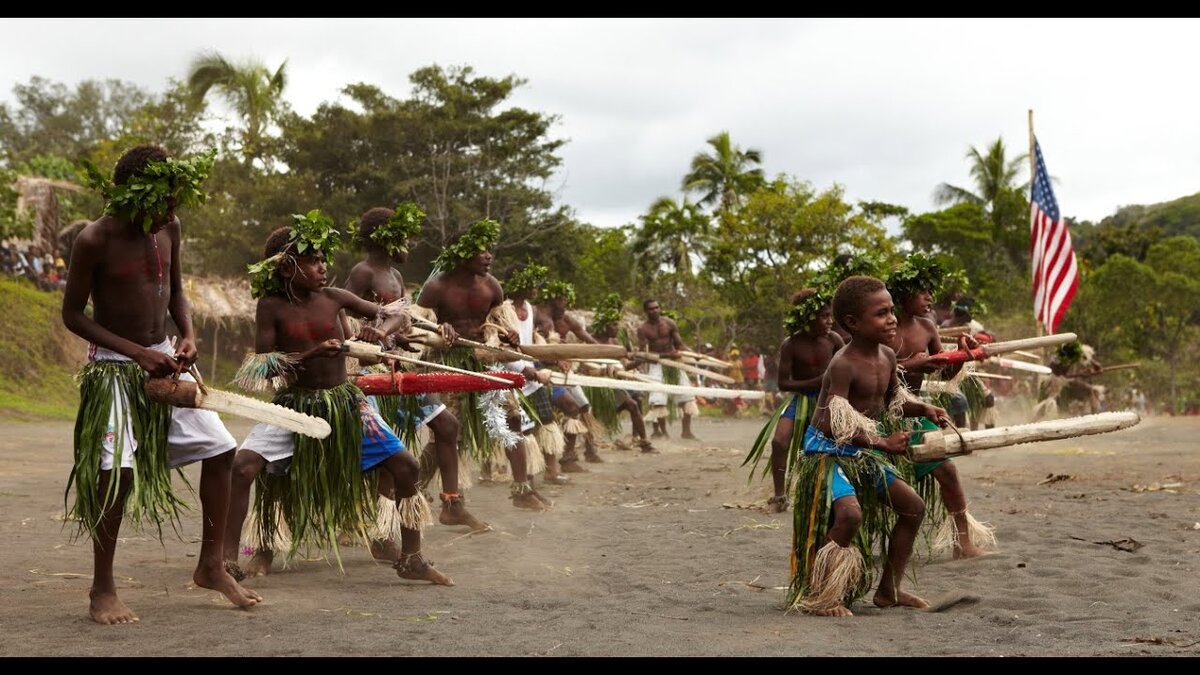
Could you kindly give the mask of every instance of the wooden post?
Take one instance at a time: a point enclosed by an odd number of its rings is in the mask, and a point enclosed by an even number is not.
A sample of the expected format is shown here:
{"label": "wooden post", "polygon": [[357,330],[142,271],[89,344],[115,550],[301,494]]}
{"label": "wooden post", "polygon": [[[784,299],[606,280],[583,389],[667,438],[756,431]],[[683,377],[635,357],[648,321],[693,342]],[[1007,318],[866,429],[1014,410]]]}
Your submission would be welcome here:
{"label": "wooden post", "polygon": [[[1029,159],[1030,163],[1030,201],[1032,205],[1033,182],[1036,172],[1036,147],[1035,136],[1033,128],[1033,110],[1029,108],[1028,113]],[[1032,397],[1036,402],[1040,394],[1041,375],[1035,375],[1033,382],[1033,393]],[[1035,305],[1035,325],[1036,331],[1035,335],[1039,337],[1044,334],[1042,323],[1037,319],[1037,308]],[[1039,350],[1043,361],[1045,360],[1045,348]],[[1031,238],[1032,236],[1032,220],[1031,222]],[[1031,267],[1031,279],[1033,275],[1033,271]]]}
{"label": "wooden post", "polygon": [[213,354],[210,380],[216,381],[217,377],[218,343],[219,329],[222,321],[218,319],[215,323],[214,330],[212,350],[212,354]]}

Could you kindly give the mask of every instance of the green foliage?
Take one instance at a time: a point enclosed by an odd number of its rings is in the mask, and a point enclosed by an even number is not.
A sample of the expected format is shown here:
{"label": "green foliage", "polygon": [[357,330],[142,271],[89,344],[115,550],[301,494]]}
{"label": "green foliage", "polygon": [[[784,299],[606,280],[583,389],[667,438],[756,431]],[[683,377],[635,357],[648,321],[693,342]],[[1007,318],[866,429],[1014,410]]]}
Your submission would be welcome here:
{"label": "green foliage", "polygon": [[922,291],[928,291],[932,294],[939,291],[946,276],[946,270],[935,258],[920,252],[916,252],[907,257],[903,263],[891,272],[886,280],[887,287],[896,303],[900,303]]}
{"label": "green foliage", "polygon": [[[384,249],[390,256],[400,253],[407,253],[409,241],[420,236],[426,215],[421,209],[411,202],[404,202],[396,207],[393,214],[388,220],[376,227],[369,237],[370,241]],[[354,220],[349,227],[352,240],[361,242],[363,238]]]}
{"label": "green foliage", "polygon": [[1190,397],[1192,391],[1200,392],[1200,365],[1195,358],[1200,335],[1200,241],[1190,236],[1177,236],[1157,242],[1149,248],[1144,263],[1119,253],[1111,255],[1098,268],[1083,264],[1080,286],[1060,329],[1078,333],[1083,341],[1094,346],[1104,362],[1140,361],[1144,365],[1135,374],[1143,387],[1168,396],[1173,401]]}
{"label": "green foliage", "polygon": [[500,231],[500,224],[487,218],[476,223],[454,243],[447,246],[434,262],[434,268],[447,272],[452,271],[465,262],[478,255],[494,248],[499,239]]}
{"label": "green foliage", "polygon": [[559,280],[554,280],[547,284],[542,294],[544,299],[548,300],[560,298],[565,298],[567,301],[567,306],[570,307],[574,305],[576,299],[574,286],[570,283]]}
{"label": "green foliage", "polygon": [[817,292],[791,307],[785,317],[784,328],[787,333],[791,334],[808,329],[822,309],[830,305],[832,298],[832,294],[828,288],[819,288]]}
{"label": "green foliage", "polygon": [[503,285],[503,290],[506,296],[511,296],[517,293],[540,289],[545,285],[546,278],[549,271],[547,267],[528,261],[524,266],[509,275],[508,279]]}
{"label": "green foliage", "polygon": [[623,316],[623,302],[620,295],[616,293],[609,293],[604,298],[593,310],[592,328],[593,332],[602,334],[615,324],[619,324]]}
{"label": "green foliage", "polygon": [[[914,215],[905,219],[901,227],[903,235],[912,243],[914,250],[934,255],[945,268],[948,276],[945,287],[937,299],[949,296],[955,291],[967,291],[966,285],[958,274],[969,272],[969,289],[975,296],[977,314],[982,304],[1000,314],[1025,311],[1031,302],[1028,262],[1018,266],[1010,256],[1000,253],[1004,245],[994,239],[995,229],[982,205],[971,203],[961,203],[940,211]],[[1024,233],[1023,247],[1028,247],[1028,229]]]}
{"label": "green foliage", "polygon": [[4,330],[0,332],[0,412],[25,417],[47,417],[72,420],[78,403],[78,390],[73,381],[74,371],[83,361],[86,348],[80,339],[70,334],[61,322],[62,293],[44,293],[26,281],[0,278],[0,316],[5,317]]}
{"label": "green foliage", "polygon": [[693,274],[693,259],[703,259],[711,226],[710,218],[696,205],[685,200],[678,202],[668,197],[660,197],[640,219],[641,223],[634,235],[631,246],[641,276],[644,280],[659,275],[666,269],[679,274],[688,275]]}
{"label": "green foliage", "polygon": [[[567,207],[556,206],[548,182],[562,163],[558,153],[565,141],[549,137],[558,117],[513,106],[510,98],[525,81],[513,75],[498,79],[475,75],[474,69],[429,66],[412,73],[413,94],[407,99],[394,98],[371,84],[353,84],[342,89],[354,108],[335,103],[323,103],[309,119],[290,114],[282,120],[281,159],[294,171],[309,178],[324,209],[340,220],[355,217],[365,204],[387,204],[411,199],[428,214],[423,239],[429,246],[413,250],[409,264],[414,278],[427,276],[435,253],[471,224],[487,218],[504,224],[505,237],[497,245],[498,265],[531,257],[559,272],[567,271],[566,257],[580,251],[570,232],[574,224]],[[562,257],[564,264],[550,261]]]}
{"label": "green foliage", "polygon": [[755,149],[743,150],[732,143],[728,132],[723,131],[705,142],[712,148],[711,153],[697,153],[691,161],[690,170],[682,179],[682,189],[687,192],[701,192],[700,205],[714,205],[717,211],[728,211],[739,206],[743,197],[750,194],[764,184],[764,176],[761,168],[750,168],[761,163],[761,152]]}
{"label": "green foliage", "polygon": [[738,338],[765,344],[776,344],[781,338],[780,331],[790,307],[789,299],[796,290],[813,284],[820,270],[841,253],[849,253],[857,257],[867,253],[887,259],[893,255],[894,244],[882,226],[845,201],[842,188],[836,185],[819,193],[808,183],[782,176],[750,194],[742,208],[722,213],[718,226],[710,238],[704,270],[722,300],[735,309]]}
{"label": "green foliage", "polygon": [[340,232],[335,229],[333,220],[316,208],[304,214],[293,214],[289,241],[283,251],[248,266],[247,270],[251,280],[251,294],[256,299],[285,292],[283,281],[278,272],[279,263],[290,255],[312,255],[320,252],[328,258],[341,247]]}
{"label": "green foliage", "polygon": [[105,214],[133,219],[141,215],[141,225],[144,231],[149,232],[156,217],[166,214],[171,209],[172,201],[177,209],[203,204],[207,194],[199,187],[207,178],[215,160],[216,150],[211,150],[186,160],[170,157],[163,161],[150,162],[145,168],[130,177],[125,185],[116,185],[87,159],[82,163],[92,188],[101,193],[106,201]]}

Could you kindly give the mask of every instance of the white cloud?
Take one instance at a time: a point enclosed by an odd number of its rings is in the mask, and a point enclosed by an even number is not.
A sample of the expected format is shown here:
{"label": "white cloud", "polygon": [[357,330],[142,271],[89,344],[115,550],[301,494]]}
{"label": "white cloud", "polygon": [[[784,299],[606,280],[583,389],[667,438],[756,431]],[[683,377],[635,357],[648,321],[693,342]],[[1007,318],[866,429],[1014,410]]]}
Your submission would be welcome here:
{"label": "white cloud", "polygon": [[215,49],[236,60],[254,55],[273,68],[286,57],[291,80],[286,95],[297,111],[308,114],[350,82],[372,82],[395,96],[408,95],[408,75],[421,66],[468,64],[487,76],[517,75],[530,81],[514,98],[515,104],[562,117],[552,133],[571,140],[563,149],[560,198],[588,221],[607,226],[627,223],[661,194],[675,195],[690,158],[717,131],[729,130],[737,144],[762,150],[767,173],[788,172],[821,187],[841,182],[851,199],[879,199],[921,210],[932,209],[931,190],[942,181],[969,186],[965,151],[1002,136],[1014,154],[1027,149],[1026,109],[1035,108],[1037,129],[1064,213],[1097,220],[1123,204],[1161,201],[1200,191],[1200,127],[1192,122],[1199,98],[1191,69],[1200,53],[1195,20],[623,20],[297,19],[261,20],[6,19],[0,46],[0,100],[12,101],[11,86],[38,75],[72,84],[87,78],[122,78],[156,90],[184,75],[190,59],[202,49]]}

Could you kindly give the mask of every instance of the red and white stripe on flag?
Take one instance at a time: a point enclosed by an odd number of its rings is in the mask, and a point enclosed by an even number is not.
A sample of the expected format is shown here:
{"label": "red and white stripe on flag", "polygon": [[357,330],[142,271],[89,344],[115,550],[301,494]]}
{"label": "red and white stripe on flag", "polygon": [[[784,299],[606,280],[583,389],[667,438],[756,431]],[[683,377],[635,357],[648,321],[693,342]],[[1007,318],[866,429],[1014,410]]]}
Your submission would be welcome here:
{"label": "red and white stripe on flag", "polygon": [[1035,171],[1031,192],[1031,233],[1032,281],[1035,316],[1046,328],[1049,333],[1054,333],[1076,292],[1078,284],[1078,269],[1069,231],[1054,196],[1040,147],[1035,141]]}

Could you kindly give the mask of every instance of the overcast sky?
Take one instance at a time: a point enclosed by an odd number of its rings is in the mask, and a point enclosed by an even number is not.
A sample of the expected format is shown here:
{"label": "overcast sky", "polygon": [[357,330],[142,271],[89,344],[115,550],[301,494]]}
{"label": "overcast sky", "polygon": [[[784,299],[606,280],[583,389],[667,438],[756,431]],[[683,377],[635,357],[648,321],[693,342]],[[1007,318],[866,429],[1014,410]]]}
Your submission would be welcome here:
{"label": "overcast sky", "polygon": [[761,150],[767,175],[786,172],[823,188],[839,182],[850,199],[882,200],[920,211],[934,209],[930,193],[940,181],[970,187],[965,152],[1002,136],[1013,154],[1028,150],[1027,109],[1035,110],[1035,125],[1064,215],[1095,220],[1124,204],[1164,201],[1200,191],[1200,87],[1196,87],[1200,28],[1198,20],[904,20],[522,19],[518,20],[406,19],[4,19],[0,25],[0,100],[12,102],[12,86],[36,75],[71,84],[90,78],[121,78],[160,92],[170,76],[183,79],[190,59],[203,49],[215,49],[235,60],[256,56],[272,68],[288,58],[286,97],[300,114],[309,114],[347,83],[368,82],[399,98],[409,95],[408,74],[425,65],[470,65],[486,76],[517,75],[529,81],[514,97],[516,105],[561,116],[552,134],[569,140],[553,188],[582,220],[607,227],[630,223],[659,195],[676,195],[690,159],[710,136],[727,129],[738,146]]}

